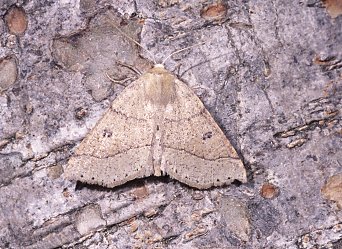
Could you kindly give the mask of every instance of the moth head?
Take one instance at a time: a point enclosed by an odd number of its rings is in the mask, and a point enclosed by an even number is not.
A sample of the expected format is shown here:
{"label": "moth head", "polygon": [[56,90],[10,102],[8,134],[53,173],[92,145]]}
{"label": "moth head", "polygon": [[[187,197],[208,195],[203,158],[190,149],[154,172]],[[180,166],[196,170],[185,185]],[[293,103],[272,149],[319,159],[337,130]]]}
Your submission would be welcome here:
{"label": "moth head", "polygon": [[157,68],[160,69],[158,68],[163,69],[165,68],[163,64],[156,64],[155,63],[154,68]]}
{"label": "moth head", "polygon": [[162,79],[163,81],[168,80],[165,78],[171,78],[169,77],[173,78],[173,77],[168,70],[166,70],[163,64],[155,64],[149,71],[149,73],[156,75],[161,75],[159,76],[167,77]]}

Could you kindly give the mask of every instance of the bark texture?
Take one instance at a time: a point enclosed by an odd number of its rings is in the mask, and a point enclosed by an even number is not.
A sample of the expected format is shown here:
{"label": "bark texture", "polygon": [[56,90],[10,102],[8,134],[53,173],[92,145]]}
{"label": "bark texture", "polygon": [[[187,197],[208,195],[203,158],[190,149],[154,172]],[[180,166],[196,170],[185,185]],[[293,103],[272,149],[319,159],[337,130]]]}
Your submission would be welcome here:
{"label": "bark texture", "polygon": [[[140,1],[78,0],[48,1],[0,0],[0,242],[0,248],[269,248],[342,248],[342,215],[341,211],[342,173],[341,113],[342,105],[342,8],[339,0],[269,1],[227,1],[157,0]],[[136,75],[126,64],[143,71],[151,67],[153,60],[160,62],[173,51],[204,42],[205,43],[174,55],[166,63],[166,67],[193,88],[240,155],[248,172],[248,182],[202,191],[190,188],[166,177],[150,177],[110,189],[71,182],[63,178],[63,170],[75,148],[100,118],[113,100]],[[149,52],[142,50],[122,33],[140,42]],[[114,84],[106,75],[121,81],[122,84]],[[121,33],[112,24],[120,27]]]}

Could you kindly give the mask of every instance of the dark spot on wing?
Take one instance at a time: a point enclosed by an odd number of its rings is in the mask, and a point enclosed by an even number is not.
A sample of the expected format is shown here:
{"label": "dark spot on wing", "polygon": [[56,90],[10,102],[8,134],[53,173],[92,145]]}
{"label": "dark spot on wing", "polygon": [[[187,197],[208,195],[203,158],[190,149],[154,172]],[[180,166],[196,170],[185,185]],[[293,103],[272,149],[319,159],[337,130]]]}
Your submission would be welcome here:
{"label": "dark spot on wing", "polygon": [[214,134],[210,131],[208,132],[207,132],[204,134],[203,135],[202,139],[205,140],[210,139],[213,135]]}
{"label": "dark spot on wing", "polygon": [[106,129],[103,131],[103,137],[107,137],[108,138],[112,136],[112,132]]}

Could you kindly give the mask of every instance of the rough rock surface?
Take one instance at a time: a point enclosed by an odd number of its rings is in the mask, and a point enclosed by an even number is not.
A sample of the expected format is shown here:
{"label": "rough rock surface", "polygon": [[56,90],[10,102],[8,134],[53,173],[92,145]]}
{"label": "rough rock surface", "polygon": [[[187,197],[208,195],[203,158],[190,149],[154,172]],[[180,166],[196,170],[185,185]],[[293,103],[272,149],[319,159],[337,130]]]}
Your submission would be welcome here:
{"label": "rough rock surface", "polygon": [[[321,191],[329,178],[342,172],[341,112],[342,108],[342,9],[339,0],[271,1],[207,1],[179,0],[135,1],[84,0],[44,1],[0,0],[0,77],[1,81],[0,100],[0,248],[193,248],[339,248],[342,243],[342,214],[334,200],[325,199]],[[77,184],[64,179],[63,170],[75,147],[93,126],[124,87],[137,76],[126,64],[143,71],[151,66],[153,60],[160,61],[172,52],[202,42],[206,43],[175,55],[166,62],[166,67],[193,88],[232,143],[243,160],[249,176],[247,184],[239,184],[202,191],[190,188],[166,177],[137,180],[113,189]],[[115,29],[112,22],[126,34],[139,41],[150,53],[141,49]],[[121,80],[122,84],[114,84],[106,75],[114,79]],[[264,183],[276,188],[265,191]]]}

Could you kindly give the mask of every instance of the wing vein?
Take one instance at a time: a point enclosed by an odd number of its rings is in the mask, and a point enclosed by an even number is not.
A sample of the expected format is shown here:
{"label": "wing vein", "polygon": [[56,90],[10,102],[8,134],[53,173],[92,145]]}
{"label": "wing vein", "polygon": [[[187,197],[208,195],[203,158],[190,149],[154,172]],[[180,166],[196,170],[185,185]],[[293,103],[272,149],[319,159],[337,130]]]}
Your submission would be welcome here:
{"label": "wing vein", "polygon": [[147,147],[151,147],[151,146],[149,143],[148,145],[142,146],[132,147],[125,150],[118,151],[117,153],[113,154],[109,154],[104,157],[96,156],[92,154],[75,154],[74,157],[87,156],[89,156],[100,159],[104,159],[111,158],[123,153],[127,152],[131,150],[143,148]]}
{"label": "wing vein", "polygon": [[173,147],[168,146],[164,146],[164,148],[165,148],[177,151],[182,151],[186,153],[196,157],[202,159],[209,161],[216,161],[220,159],[235,159],[240,160],[240,158],[238,157],[232,157],[228,156],[224,157],[220,157],[214,158],[212,159],[199,156],[194,153],[191,152],[184,149],[173,148]]}

